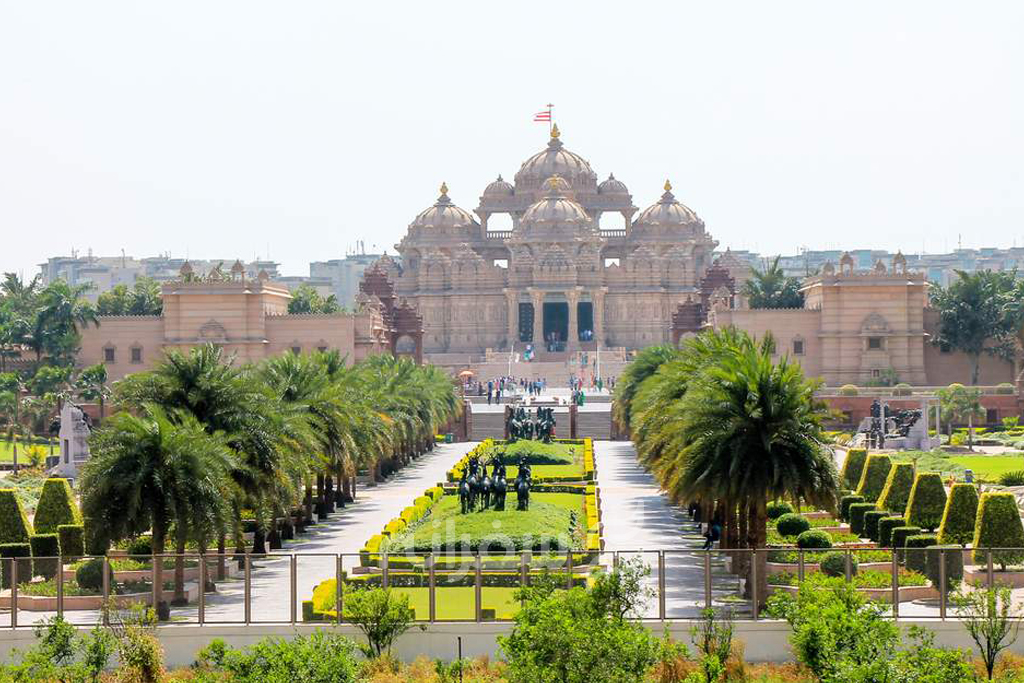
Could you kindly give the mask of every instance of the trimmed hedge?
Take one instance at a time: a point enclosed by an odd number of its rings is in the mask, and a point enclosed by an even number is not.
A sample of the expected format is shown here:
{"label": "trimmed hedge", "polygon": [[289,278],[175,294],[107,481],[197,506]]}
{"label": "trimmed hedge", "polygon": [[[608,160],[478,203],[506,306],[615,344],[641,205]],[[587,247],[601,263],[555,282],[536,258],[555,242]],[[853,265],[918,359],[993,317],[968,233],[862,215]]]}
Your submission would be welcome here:
{"label": "trimmed hedge", "polygon": [[978,504],[979,500],[977,487],[973,484],[963,483],[957,483],[952,486],[945,508],[938,532],[939,543],[944,545],[957,544],[964,546],[973,541],[976,523]]}
{"label": "trimmed hedge", "polygon": [[[86,590],[97,592],[102,592],[103,580],[103,572],[104,558],[94,558],[88,560],[78,567],[75,575],[76,581],[80,587]],[[108,563],[107,567],[109,580],[109,585],[113,586],[114,578],[114,574]]]}
{"label": "trimmed hedge", "polygon": [[803,532],[797,537],[796,544],[798,548],[805,549],[827,549],[832,547],[832,540],[830,535],[827,531],[811,529]]}
{"label": "trimmed hedge", "polygon": [[880,510],[872,510],[865,513],[864,518],[864,536],[875,542],[879,541],[879,530],[878,523],[882,519],[891,515],[888,511]]}
{"label": "trimmed hedge", "polygon": [[916,571],[923,574],[927,569],[927,555],[924,549],[937,544],[937,536],[934,534],[920,534],[911,536],[906,539],[905,546],[906,551],[905,565],[908,570]]}
{"label": "trimmed hedge", "polygon": [[[847,553],[843,552],[830,552],[824,556],[819,565],[820,570],[828,576],[835,577],[846,577],[846,571]],[[858,563],[856,557],[850,553],[849,557],[851,576],[857,574],[858,568]]]}
{"label": "trimmed hedge", "polygon": [[46,534],[57,533],[57,527],[64,524],[81,524],[82,520],[74,500],[70,485],[67,479],[57,478],[49,478],[44,482],[39,501],[36,508],[34,520],[35,532],[39,534]]}
{"label": "trimmed hedge", "polygon": [[942,520],[947,498],[944,486],[939,473],[919,473],[914,483],[907,506],[905,516],[909,524],[919,526],[930,531],[938,528]]}
{"label": "trimmed hedge", "polygon": [[846,495],[841,498],[839,514],[842,521],[849,522],[849,509],[852,504],[859,503],[863,503],[864,501],[863,497],[858,495]]}
{"label": "trimmed hedge", "polygon": [[30,537],[31,553],[33,557],[34,573],[46,579],[50,579],[56,576],[58,568],[60,551],[59,538],[55,532],[45,534],[36,534]]}
{"label": "trimmed hedge", "polygon": [[106,555],[110,547],[111,543],[110,537],[108,531],[100,524],[93,520],[84,520],[84,535],[86,554],[95,556]]}
{"label": "trimmed hedge", "polygon": [[998,550],[992,552],[993,562],[998,563],[1004,571],[1007,565],[1024,561],[1024,529],[1014,496],[1010,493],[994,492],[987,492],[981,495],[978,508],[976,528],[973,540],[973,558],[976,564],[987,563],[988,548],[1006,548],[1010,550]]}
{"label": "trimmed hedge", "polygon": [[781,536],[797,536],[811,528],[810,521],[801,515],[793,513],[786,513],[777,519],[776,524],[776,529]]}
{"label": "trimmed hedge", "polygon": [[16,559],[18,579],[19,584],[30,582],[32,575],[31,547],[27,541],[23,543],[8,543],[0,544],[0,571],[3,575],[0,584],[4,590],[11,587],[11,568],[13,563],[7,558],[23,558]]}
{"label": "trimmed hedge", "polygon": [[878,454],[868,456],[856,493],[864,497],[865,502],[877,502],[885,486],[892,464],[891,458],[887,455]]}
{"label": "trimmed hedge", "polygon": [[775,520],[785,514],[794,512],[794,508],[790,503],[783,501],[774,501],[767,504],[767,515],[769,520]]}
{"label": "trimmed hedge", "polygon": [[849,449],[841,473],[841,483],[845,484],[847,488],[854,491],[858,488],[859,484],[867,457],[867,453],[866,449],[860,448]]}
{"label": "trimmed hedge", "polygon": [[915,479],[915,471],[913,463],[896,463],[890,471],[884,488],[878,502],[880,508],[891,510],[895,514],[901,515],[905,513]]}
{"label": "trimmed hedge", "polygon": [[936,589],[940,590],[940,558],[944,560],[945,566],[946,589],[947,593],[952,592],[958,587],[964,576],[963,549],[958,545],[934,545],[927,548],[925,573]]}
{"label": "trimmed hedge", "polygon": [[897,554],[897,559],[901,564],[904,560],[904,550],[907,538],[921,533],[922,529],[919,527],[907,525],[909,526],[901,526],[893,528],[891,532],[891,546]]}
{"label": "trimmed hedge", "polygon": [[15,489],[0,489],[0,544],[14,544],[21,543],[28,544],[33,528],[15,494]]}
{"label": "trimmed hedge", "polygon": [[892,531],[896,528],[905,526],[905,519],[901,516],[891,516],[880,519],[878,523],[878,543],[880,547],[892,547]]}
{"label": "trimmed hedge", "polygon": [[864,537],[864,519],[867,512],[875,510],[877,506],[873,503],[864,502],[866,503],[856,503],[850,506],[849,513],[850,518],[849,523],[851,532],[859,537]]}
{"label": "trimmed hedge", "polygon": [[66,560],[71,560],[85,555],[84,536],[84,526],[80,524],[58,525],[59,546]]}
{"label": "trimmed hedge", "polygon": [[149,556],[153,555],[152,536],[148,535],[144,535],[133,539],[129,542],[126,551],[128,555],[134,557]]}

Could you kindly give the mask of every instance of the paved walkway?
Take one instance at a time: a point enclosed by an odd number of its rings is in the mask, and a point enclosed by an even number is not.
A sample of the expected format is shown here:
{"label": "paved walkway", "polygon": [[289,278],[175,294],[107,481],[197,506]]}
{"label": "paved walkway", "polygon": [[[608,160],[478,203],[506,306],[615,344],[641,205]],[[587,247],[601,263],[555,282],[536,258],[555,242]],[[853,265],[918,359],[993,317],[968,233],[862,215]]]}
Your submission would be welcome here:
{"label": "paved walkway", "polygon": [[[650,474],[639,465],[633,445],[629,442],[595,441],[595,456],[600,489],[606,551],[620,551],[620,559],[638,555],[652,569],[647,587],[658,590],[658,551],[664,551],[665,579],[665,613],[668,618],[693,618],[706,606],[703,540],[696,525],[686,512],[670,502]],[[711,555],[713,605],[721,608],[723,598],[738,595],[739,579],[726,571],[724,558],[715,553]],[[648,606],[646,616],[658,617],[659,607],[656,596]],[[749,603],[729,604],[737,614],[749,610]]]}

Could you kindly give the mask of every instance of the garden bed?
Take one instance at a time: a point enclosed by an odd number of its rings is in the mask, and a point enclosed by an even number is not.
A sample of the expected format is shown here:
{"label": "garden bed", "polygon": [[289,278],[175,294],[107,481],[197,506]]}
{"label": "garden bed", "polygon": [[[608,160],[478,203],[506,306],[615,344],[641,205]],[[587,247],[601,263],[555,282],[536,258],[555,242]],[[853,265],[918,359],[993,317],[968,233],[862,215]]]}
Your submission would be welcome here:
{"label": "garden bed", "polygon": [[[1000,571],[997,564],[993,569],[993,578],[994,584],[999,585],[1001,584],[1013,588],[1024,588],[1024,571]],[[964,581],[969,584],[974,584],[979,582],[986,586],[988,582],[988,573],[987,567],[975,570],[965,568],[964,575]]]}
{"label": "garden bed", "polygon": [[[939,591],[928,584],[927,586],[901,586],[898,590],[898,599],[900,603],[929,599],[935,599],[939,597]],[[857,588],[858,592],[874,601],[892,603],[892,587],[876,589],[870,588]],[[785,585],[769,585],[770,593],[779,592],[795,595],[798,591],[798,587]]]}
{"label": "garden bed", "polygon": [[[58,600],[56,595],[30,595],[19,589],[17,604],[19,610],[34,612],[56,612]],[[100,594],[74,594],[75,585],[67,586],[72,594],[65,593],[63,600],[65,611],[86,610],[98,610],[102,608],[104,597]],[[112,594],[111,598],[119,608],[125,608],[135,604],[152,605],[152,585],[141,586],[129,585],[128,592]],[[191,582],[184,585],[188,602],[197,601],[199,588],[197,583]],[[5,590],[0,596],[0,609],[11,609],[11,590]],[[164,594],[169,600],[174,590],[165,590]],[[111,590],[115,590],[119,587],[115,583]]]}

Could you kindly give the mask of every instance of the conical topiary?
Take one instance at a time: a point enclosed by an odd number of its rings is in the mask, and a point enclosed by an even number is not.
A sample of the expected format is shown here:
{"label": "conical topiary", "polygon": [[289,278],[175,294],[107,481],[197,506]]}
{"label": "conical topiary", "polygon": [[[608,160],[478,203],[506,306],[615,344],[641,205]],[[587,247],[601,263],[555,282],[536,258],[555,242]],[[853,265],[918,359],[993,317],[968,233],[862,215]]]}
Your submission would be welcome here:
{"label": "conical topiary", "polygon": [[973,540],[973,559],[976,564],[987,564],[988,548],[997,548],[1004,549],[992,551],[992,558],[1003,570],[1008,565],[1024,561],[1024,526],[1013,494],[1000,492],[986,492],[980,497],[977,514],[976,530]]}
{"label": "conical topiary", "polygon": [[938,534],[939,543],[943,545],[957,544],[964,546],[972,542],[975,534],[976,520],[979,499],[977,487],[973,484],[965,483],[956,483],[952,487],[945,507]]}
{"label": "conical topiary", "polygon": [[939,473],[927,472],[918,474],[915,480],[907,506],[905,516],[908,524],[931,530],[938,528],[943,516],[947,498],[944,486]]}
{"label": "conical topiary", "polygon": [[896,463],[890,470],[885,485],[878,502],[879,509],[889,510],[898,515],[904,515],[914,482],[914,465],[910,463]]}
{"label": "conical topiary", "polygon": [[892,466],[891,458],[887,455],[878,454],[868,456],[856,493],[864,498],[865,502],[876,503],[881,494]]}
{"label": "conical topiary", "polygon": [[44,483],[35,514],[34,521],[35,533],[40,534],[47,534],[56,533],[60,525],[82,524],[82,520],[67,479],[57,478],[49,478]]}
{"label": "conical topiary", "polygon": [[851,490],[855,490],[858,486],[862,475],[865,462],[867,458],[867,453],[866,449],[860,448],[852,448],[847,453],[843,466],[841,476],[841,480],[844,486]]}
{"label": "conical topiary", "polygon": [[20,543],[29,544],[33,529],[17,497],[14,489],[0,489],[0,544]]}

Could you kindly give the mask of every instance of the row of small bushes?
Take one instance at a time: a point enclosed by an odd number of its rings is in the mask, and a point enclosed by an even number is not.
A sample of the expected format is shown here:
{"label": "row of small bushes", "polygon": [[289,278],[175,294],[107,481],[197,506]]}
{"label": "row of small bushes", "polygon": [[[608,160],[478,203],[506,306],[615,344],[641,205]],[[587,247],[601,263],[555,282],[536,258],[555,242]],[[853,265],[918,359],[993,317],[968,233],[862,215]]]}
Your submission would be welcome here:
{"label": "row of small bushes", "polygon": [[423,495],[415,499],[413,505],[402,510],[398,517],[393,518],[386,524],[381,533],[373,535],[364,545],[360,552],[361,563],[365,566],[373,566],[379,563],[380,546],[385,539],[394,537],[403,531],[410,525],[422,519],[429,511],[445,494],[443,487],[435,486],[426,490]]}
{"label": "row of small bushes", "polygon": [[451,483],[460,481],[464,472],[468,466],[469,461],[473,458],[481,458],[495,445],[495,440],[488,438],[479,443],[458,461],[457,461],[447,473],[447,481]]}

